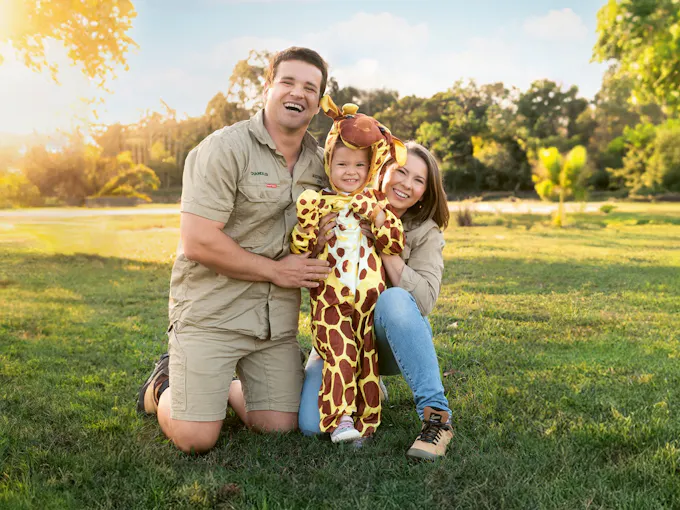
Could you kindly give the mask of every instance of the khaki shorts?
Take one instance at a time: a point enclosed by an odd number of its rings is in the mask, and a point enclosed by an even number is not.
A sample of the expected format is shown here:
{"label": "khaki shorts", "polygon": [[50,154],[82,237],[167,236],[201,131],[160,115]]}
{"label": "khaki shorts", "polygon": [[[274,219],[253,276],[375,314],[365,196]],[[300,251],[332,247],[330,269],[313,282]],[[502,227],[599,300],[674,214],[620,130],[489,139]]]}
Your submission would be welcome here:
{"label": "khaki shorts", "polygon": [[169,330],[169,370],[171,394],[171,417],[178,420],[193,421],[216,421],[224,419],[226,415],[229,389],[235,370],[242,383],[247,411],[257,411],[266,410],[298,413],[304,371],[298,343],[296,338],[273,341],[259,339],[231,331],[203,329],[177,322]]}

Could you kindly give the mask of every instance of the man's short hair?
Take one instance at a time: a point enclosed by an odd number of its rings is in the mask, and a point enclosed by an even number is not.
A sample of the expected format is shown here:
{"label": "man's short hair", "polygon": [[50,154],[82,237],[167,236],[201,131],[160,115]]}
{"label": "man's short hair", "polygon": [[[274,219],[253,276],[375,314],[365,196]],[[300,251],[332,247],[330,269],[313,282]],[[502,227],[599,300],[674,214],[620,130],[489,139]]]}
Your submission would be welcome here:
{"label": "man's short hair", "polygon": [[326,88],[328,73],[328,65],[318,53],[308,48],[294,46],[276,53],[271,57],[269,65],[265,75],[266,84],[272,84],[276,75],[280,62],[295,60],[302,61],[317,67],[322,72],[322,79],[319,94],[320,98],[324,93]]}

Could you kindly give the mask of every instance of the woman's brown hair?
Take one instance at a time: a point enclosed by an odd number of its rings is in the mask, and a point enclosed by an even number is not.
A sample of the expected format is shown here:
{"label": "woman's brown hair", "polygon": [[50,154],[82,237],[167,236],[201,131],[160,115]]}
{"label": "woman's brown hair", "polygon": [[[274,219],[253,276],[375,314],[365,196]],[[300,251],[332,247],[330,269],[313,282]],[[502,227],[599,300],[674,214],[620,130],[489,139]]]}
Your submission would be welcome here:
{"label": "woman's brown hair", "polygon": [[[441,173],[437,162],[433,155],[423,146],[413,141],[408,141],[405,145],[409,154],[415,155],[425,162],[427,169],[427,179],[425,192],[422,199],[408,209],[401,219],[421,223],[429,219],[433,219],[440,229],[444,230],[448,226],[449,218],[449,212],[446,193],[445,193],[442,181]],[[393,161],[388,161],[385,166],[397,164]],[[381,182],[385,172],[381,172],[380,178]]]}

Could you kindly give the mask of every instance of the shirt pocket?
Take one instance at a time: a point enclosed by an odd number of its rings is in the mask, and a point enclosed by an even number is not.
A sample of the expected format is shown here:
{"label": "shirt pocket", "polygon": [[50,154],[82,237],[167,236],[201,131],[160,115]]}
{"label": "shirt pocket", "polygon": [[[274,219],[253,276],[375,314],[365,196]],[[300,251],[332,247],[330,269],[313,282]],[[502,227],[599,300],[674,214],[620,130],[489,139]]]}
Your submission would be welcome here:
{"label": "shirt pocket", "polygon": [[264,183],[243,183],[238,185],[238,193],[237,204],[233,211],[231,220],[226,226],[225,232],[244,248],[259,254],[266,254],[275,247],[279,250],[283,243],[286,233],[285,210],[291,205],[290,188],[280,184],[268,186]]}
{"label": "shirt pocket", "polygon": [[257,203],[267,203],[280,202],[284,195],[284,191],[283,187],[277,184],[270,185],[264,184],[242,184],[238,186],[239,192],[243,194],[248,202]]}

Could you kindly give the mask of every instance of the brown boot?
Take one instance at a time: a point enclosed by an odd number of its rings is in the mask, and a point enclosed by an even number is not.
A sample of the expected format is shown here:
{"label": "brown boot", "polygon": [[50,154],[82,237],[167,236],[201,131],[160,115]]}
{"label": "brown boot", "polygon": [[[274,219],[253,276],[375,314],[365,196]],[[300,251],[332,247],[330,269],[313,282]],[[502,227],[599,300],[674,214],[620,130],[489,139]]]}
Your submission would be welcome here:
{"label": "brown boot", "polygon": [[149,415],[157,413],[158,401],[161,392],[168,387],[169,373],[169,356],[166,352],[161,357],[155,366],[154,370],[146,381],[139,390],[137,406],[137,411]]}
{"label": "brown boot", "polygon": [[447,412],[429,407],[425,407],[423,425],[420,433],[406,455],[410,458],[414,459],[433,460],[439,459],[445,455],[447,447],[453,436],[452,426],[448,423],[449,417]]}

